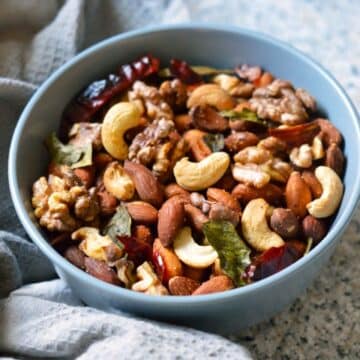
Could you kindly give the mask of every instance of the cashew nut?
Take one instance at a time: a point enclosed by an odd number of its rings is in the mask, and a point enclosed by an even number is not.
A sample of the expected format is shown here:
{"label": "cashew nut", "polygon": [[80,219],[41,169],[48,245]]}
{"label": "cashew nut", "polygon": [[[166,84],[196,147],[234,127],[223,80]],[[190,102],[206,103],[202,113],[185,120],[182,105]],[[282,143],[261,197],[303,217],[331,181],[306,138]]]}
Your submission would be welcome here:
{"label": "cashew nut", "polygon": [[218,255],[214,248],[210,245],[202,246],[196,243],[192,237],[191,231],[191,227],[183,227],[178,233],[175,239],[173,244],[175,253],[179,257],[182,262],[191,267],[196,268],[205,268],[213,264],[218,257]]}
{"label": "cashew nut", "polygon": [[[74,240],[81,240],[79,247],[86,255],[94,259],[102,261],[108,261],[118,259],[123,256],[123,251],[117,246],[116,246],[108,235],[104,236],[100,235],[99,229],[92,227],[82,227],[72,233],[71,238]],[[111,253],[111,259],[108,258]]]}
{"label": "cashew nut", "polygon": [[320,166],[315,169],[315,175],[321,184],[323,189],[322,193],[320,197],[307,204],[307,208],[309,213],[313,216],[317,218],[324,218],[330,216],[335,213],[340,203],[342,197],[343,191],[343,185],[341,180],[334,170],[329,167],[325,166]]}
{"label": "cashew nut", "polygon": [[106,190],[118,199],[124,201],[130,200],[134,196],[135,190],[135,186],[132,180],[129,175],[128,175],[120,164],[116,162],[111,162],[107,167],[104,173],[103,178],[104,185]]}
{"label": "cashew nut", "polygon": [[113,105],[106,114],[104,119],[101,131],[101,136],[104,148],[115,158],[119,160],[123,160],[127,158],[128,152],[128,146],[123,138],[124,133],[129,129],[137,126],[140,122],[140,111],[138,107],[132,103],[128,102],[120,102],[120,103]]}
{"label": "cashew nut", "polygon": [[204,190],[217,182],[225,173],[230,163],[230,158],[228,154],[224,152],[215,152],[205,158],[199,162],[190,162],[187,157],[182,158],[181,160],[177,162],[174,168],[174,173],[176,181],[182,188],[192,191]]}
{"label": "cashew nut", "polygon": [[265,251],[273,247],[279,247],[284,245],[284,241],[278,234],[270,230],[267,221],[267,213],[270,206],[264,199],[259,198],[250,201],[245,208],[241,219],[242,225],[242,229],[243,235],[247,242],[256,250],[261,251]]}
{"label": "cashew nut", "polygon": [[168,295],[167,289],[161,284],[159,279],[148,262],[145,262],[137,268],[137,276],[141,280],[132,285],[131,289],[138,292],[142,292],[149,295]]}
{"label": "cashew nut", "polygon": [[187,107],[191,108],[198,105],[209,105],[214,107],[219,110],[228,110],[233,108],[236,104],[235,100],[224,90],[219,86],[215,84],[205,84],[196,88],[191,94],[187,102]]}

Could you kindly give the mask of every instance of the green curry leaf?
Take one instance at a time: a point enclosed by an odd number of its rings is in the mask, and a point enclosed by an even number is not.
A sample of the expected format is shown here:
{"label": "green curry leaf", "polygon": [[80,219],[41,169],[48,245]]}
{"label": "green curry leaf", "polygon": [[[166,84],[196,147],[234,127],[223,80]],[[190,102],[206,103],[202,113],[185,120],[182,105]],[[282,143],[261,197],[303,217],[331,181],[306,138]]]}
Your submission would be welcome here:
{"label": "green curry leaf", "polygon": [[250,257],[250,250],[238,234],[233,224],[227,221],[221,221],[209,221],[204,224],[203,229],[206,238],[218,253],[222,269],[233,281],[236,286],[241,286],[245,284],[243,277],[244,271],[251,262]]}
{"label": "green curry leaf", "polygon": [[260,124],[264,126],[267,126],[267,122],[263,120],[258,118],[257,114],[251,110],[246,108],[245,107],[242,111],[228,110],[222,111],[221,110],[220,115],[228,118],[231,120],[242,120],[256,123]]}
{"label": "green curry leaf", "polygon": [[117,236],[131,236],[131,222],[132,224],[131,218],[128,212],[124,206],[121,205],[117,207],[116,212],[105,227],[103,231],[103,235],[109,235],[113,242],[121,248],[123,248],[123,244],[118,240]]}
{"label": "green curry leaf", "polygon": [[58,164],[68,165],[72,168],[84,167],[92,164],[92,146],[91,144],[81,147],[75,146],[71,144],[65,145],[58,139],[55,133],[52,133],[46,140],[46,145],[49,151],[53,161]]}
{"label": "green curry leaf", "polygon": [[212,151],[213,152],[218,152],[224,149],[224,138],[223,134],[219,133],[215,134],[209,134],[211,133],[204,135],[204,138],[203,138],[205,142]]}

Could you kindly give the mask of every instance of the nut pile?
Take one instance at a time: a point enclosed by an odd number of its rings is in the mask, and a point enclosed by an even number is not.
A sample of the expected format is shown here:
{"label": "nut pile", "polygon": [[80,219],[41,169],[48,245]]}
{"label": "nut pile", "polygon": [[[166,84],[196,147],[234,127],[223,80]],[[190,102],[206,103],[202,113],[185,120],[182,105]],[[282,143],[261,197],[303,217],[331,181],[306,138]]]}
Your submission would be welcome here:
{"label": "nut pile", "polygon": [[342,150],[342,135],[328,119],[318,117],[315,99],[303,89],[294,87],[290,82],[274,78],[272,74],[255,66],[241,65],[232,71],[192,66],[183,61],[172,60],[169,69],[159,69],[159,60],[149,55],[127,66],[122,66],[119,74],[110,74],[104,86],[100,81],[89,85],[65,110],[62,126],[61,142],[54,133],[46,141],[52,159],[46,175],[39,178],[33,185],[32,200],[35,215],[55,248],[74,265],[103,281],[135,291],[153,295],[198,295],[224,291],[260,280],[281,270],[305,255],[324,238],[341,201],[343,193],[342,178],[345,160]]}

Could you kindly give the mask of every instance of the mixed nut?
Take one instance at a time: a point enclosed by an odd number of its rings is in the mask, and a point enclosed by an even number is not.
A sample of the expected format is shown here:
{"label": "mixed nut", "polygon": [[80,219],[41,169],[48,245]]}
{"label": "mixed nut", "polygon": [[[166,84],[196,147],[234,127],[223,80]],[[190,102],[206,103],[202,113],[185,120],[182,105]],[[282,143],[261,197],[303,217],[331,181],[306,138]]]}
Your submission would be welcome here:
{"label": "mixed nut", "polygon": [[157,295],[195,295],[208,294],[246,285],[274,274],[302,257],[324,238],[342,199],[344,162],[341,134],[329,120],[319,117],[315,100],[306,90],[294,87],[290,82],[274,78],[272,74],[255,66],[241,65],[232,70],[221,70],[200,66],[189,66],[185,61],[171,60],[169,68],[160,69],[160,60],[148,55],[89,85],[65,109],[58,136],[52,133],[46,141],[51,157],[47,175],[41,177],[33,184],[32,201],[35,215],[54,247],[76,266],[103,281],[146,294]]}

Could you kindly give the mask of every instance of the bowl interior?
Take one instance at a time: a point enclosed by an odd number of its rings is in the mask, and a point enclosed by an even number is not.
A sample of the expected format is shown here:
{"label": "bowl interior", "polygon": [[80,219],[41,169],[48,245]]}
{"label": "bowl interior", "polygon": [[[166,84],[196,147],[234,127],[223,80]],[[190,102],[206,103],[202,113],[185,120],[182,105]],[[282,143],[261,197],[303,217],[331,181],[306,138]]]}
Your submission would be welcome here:
{"label": "bowl interior", "polygon": [[[330,232],[324,242],[330,242],[349,219],[359,195],[359,176],[358,155],[360,151],[360,137],[356,114],[348,99],[328,74],[311,61],[291,48],[266,37],[254,33],[231,28],[218,29],[211,27],[184,26],[155,30],[151,32],[141,31],[112,38],[93,47],[83,53],[53,75],[41,88],[27,106],[21,118],[13,140],[9,167],[12,192],[16,207],[22,221],[28,215],[37,227],[36,221],[33,217],[30,199],[32,182],[44,173],[49,159],[43,143],[50,132],[57,130],[62,112],[65,106],[82,87],[114,70],[120,65],[128,62],[146,53],[151,53],[161,59],[163,66],[167,66],[168,62],[171,58],[183,59],[194,65],[204,65],[222,68],[230,68],[240,63],[258,64],[271,72],[277,77],[290,80],[295,86],[307,89],[317,100],[320,109],[341,131],[345,139],[344,149],[347,160],[344,197]],[[38,232],[37,241],[45,243]],[[322,250],[316,248],[314,252]]]}

